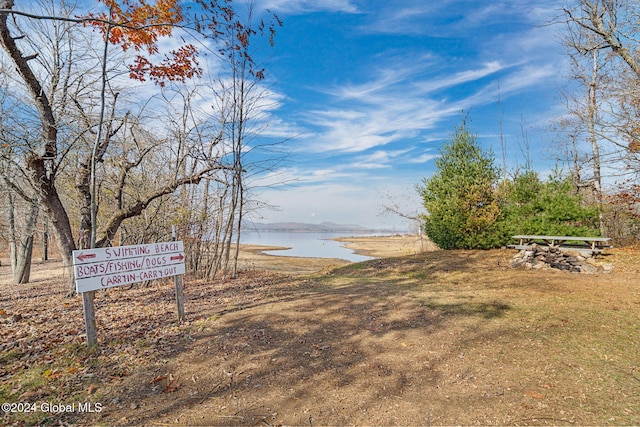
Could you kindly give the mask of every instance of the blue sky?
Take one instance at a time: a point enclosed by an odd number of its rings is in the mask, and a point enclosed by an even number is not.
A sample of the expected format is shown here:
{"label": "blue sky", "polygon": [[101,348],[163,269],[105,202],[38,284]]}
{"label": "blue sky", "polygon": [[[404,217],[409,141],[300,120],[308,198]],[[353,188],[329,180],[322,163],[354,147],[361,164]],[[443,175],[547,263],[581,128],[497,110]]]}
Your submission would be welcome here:
{"label": "blue sky", "polygon": [[[566,113],[558,90],[568,85],[568,62],[559,41],[560,26],[546,25],[560,15],[566,0],[395,0],[252,0],[257,11],[267,9],[276,13],[285,24],[276,32],[275,47],[261,50],[256,59],[267,60],[266,116],[270,124],[252,145],[279,143],[279,152],[288,154],[284,162],[275,163],[272,171],[252,176],[253,197],[275,208],[251,212],[250,219],[257,222],[279,222],[283,221],[355,223],[370,227],[407,228],[407,221],[392,215],[381,215],[384,204],[396,203],[408,215],[421,211],[421,202],[413,187],[435,171],[434,158],[464,117],[483,147],[494,151],[499,167],[501,158],[500,129],[504,137],[509,170],[513,171],[524,164],[527,144],[533,168],[545,174],[554,167],[557,155],[551,125]],[[235,0],[236,7],[250,0]],[[153,84],[143,85],[153,93]]]}
{"label": "blue sky", "polygon": [[558,89],[567,84],[566,60],[556,34],[561,28],[543,25],[560,15],[561,0],[466,1],[462,0],[405,0],[394,2],[371,0],[264,0],[256,5],[276,12],[285,24],[278,31],[267,69],[280,102],[272,112],[267,135],[284,140],[283,148],[290,153],[289,159],[261,184],[287,182],[261,191],[259,197],[280,208],[260,211],[252,217],[257,222],[287,221],[356,223],[372,227],[391,226],[402,228],[407,222],[396,217],[379,215],[387,193],[409,214],[420,211],[420,203],[413,186],[435,171],[433,159],[464,116],[484,148],[493,150],[501,167],[500,117],[510,171],[524,164],[527,143],[534,169],[544,173],[555,165],[554,138],[549,129],[553,120],[564,114]]}
{"label": "blue sky", "polygon": [[500,125],[506,145],[509,170],[514,170],[525,163],[526,144],[534,167],[545,175],[555,164],[553,121],[565,113],[559,89],[567,85],[567,61],[557,37],[561,27],[545,25],[561,14],[562,0],[524,0],[488,1],[442,0],[435,2],[420,0],[384,1],[372,0],[256,0],[256,8],[273,10],[285,24],[278,30],[275,47],[268,50],[267,74],[275,105],[269,112],[269,127],[262,136],[270,141],[283,141],[280,148],[289,154],[285,162],[252,184],[260,187],[255,196],[278,209],[262,209],[251,216],[255,222],[287,221],[356,223],[371,227],[406,227],[406,220],[380,213],[388,195],[408,214],[418,213],[422,206],[413,186],[435,171],[434,157],[464,117],[484,148],[493,150],[501,167]]}

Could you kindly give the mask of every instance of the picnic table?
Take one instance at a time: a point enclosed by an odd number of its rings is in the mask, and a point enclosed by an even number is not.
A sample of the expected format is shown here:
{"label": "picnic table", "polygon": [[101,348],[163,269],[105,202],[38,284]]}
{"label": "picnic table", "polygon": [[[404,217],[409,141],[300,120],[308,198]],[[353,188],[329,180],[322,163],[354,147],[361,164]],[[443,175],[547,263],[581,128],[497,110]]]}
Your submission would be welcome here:
{"label": "picnic table", "polygon": [[610,238],[600,237],[566,236],[523,235],[517,235],[512,238],[519,240],[519,245],[508,245],[516,249],[529,249],[534,244],[545,244],[550,247],[570,250],[568,249],[587,250],[596,253],[602,252],[609,247]]}

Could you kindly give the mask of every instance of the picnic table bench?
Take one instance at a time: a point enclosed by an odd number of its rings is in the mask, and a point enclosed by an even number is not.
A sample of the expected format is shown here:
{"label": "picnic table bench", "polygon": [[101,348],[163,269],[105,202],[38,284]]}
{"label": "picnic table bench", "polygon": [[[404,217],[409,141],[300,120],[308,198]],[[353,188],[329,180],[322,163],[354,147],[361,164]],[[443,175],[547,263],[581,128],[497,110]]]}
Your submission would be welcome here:
{"label": "picnic table bench", "polygon": [[600,237],[565,236],[524,235],[517,235],[512,238],[519,240],[519,245],[508,245],[508,247],[519,249],[529,249],[534,244],[545,244],[550,247],[570,250],[589,251],[593,253],[600,253],[609,247],[610,238]]}

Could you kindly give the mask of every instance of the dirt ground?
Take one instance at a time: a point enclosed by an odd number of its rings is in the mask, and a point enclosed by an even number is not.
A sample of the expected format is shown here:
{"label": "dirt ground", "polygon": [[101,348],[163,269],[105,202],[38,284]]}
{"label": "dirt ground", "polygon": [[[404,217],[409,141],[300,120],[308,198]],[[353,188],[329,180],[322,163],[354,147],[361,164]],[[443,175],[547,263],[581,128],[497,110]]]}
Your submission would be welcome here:
{"label": "dirt ground", "polygon": [[[171,283],[155,283],[147,287],[113,288],[96,296],[99,347],[91,352],[84,347],[81,297],[64,298],[60,282],[48,266],[38,265],[37,270],[50,271],[21,289],[4,283],[6,267],[0,269],[0,402],[37,404],[30,413],[0,413],[1,424],[154,425],[308,425],[640,425],[640,250],[615,249],[601,261],[615,265],[612,274],[575,274],[553,270],[527,271],[510,268],[513,250],[416,252],[408,242],[370,241],[358,242],[362,251],[398,244],[400,256],[355,263],[324,259],[313,267],[296,268],[297,261],[261,255],[252,247],[245,254],[249,267],[239,278],[215,283],[186,282],[185,294],[188,321],[177,324]],[[265,271],[271,261],[276,272]],[[54,412],[47,402],[59,405]]]}

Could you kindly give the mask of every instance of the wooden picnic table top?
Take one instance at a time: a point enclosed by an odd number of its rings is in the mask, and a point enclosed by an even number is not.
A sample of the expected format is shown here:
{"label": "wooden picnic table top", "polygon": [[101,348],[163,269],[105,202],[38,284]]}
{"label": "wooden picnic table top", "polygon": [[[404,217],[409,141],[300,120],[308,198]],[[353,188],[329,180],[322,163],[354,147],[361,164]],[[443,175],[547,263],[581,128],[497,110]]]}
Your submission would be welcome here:
{"label": "wooden picnic table top", "polygon": [[591,237],[569,236],[555,236],[533,235],[517,235],[512,237],[515,239],[539,240],[568,241],[573,241],[596,242],[607,242],[611,240],[611,238],[599,237]]}

